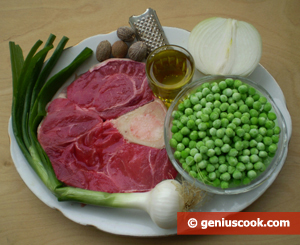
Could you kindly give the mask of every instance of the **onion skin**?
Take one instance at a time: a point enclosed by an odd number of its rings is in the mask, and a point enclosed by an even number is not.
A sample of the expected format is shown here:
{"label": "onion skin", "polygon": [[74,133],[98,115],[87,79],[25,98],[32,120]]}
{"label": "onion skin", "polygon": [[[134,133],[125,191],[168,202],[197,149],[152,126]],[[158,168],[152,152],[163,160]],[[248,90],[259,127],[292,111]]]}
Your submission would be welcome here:
{"label": "onion skin", "polygon": [[195,65],[198,70],[204,74],[209,75],[231,75],[248,76],[252,73],[259,63],[262,53],[262,42],[260,34],[254,26],[246,22],[218,17],[213,17],[202,21],[194,27],[190,34],[188,42],[188,49],[193,56],[195,61]]}

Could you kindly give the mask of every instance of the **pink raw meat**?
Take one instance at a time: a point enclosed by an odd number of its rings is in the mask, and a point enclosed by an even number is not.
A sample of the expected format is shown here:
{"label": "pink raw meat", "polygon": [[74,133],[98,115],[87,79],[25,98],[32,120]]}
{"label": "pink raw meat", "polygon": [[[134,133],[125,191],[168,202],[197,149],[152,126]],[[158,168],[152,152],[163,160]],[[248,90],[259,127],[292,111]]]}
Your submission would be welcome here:
{"label": "pink raw meat", "polygon": [[[153,140],[147,136],[147,142],[143,142],[142,132],[146,128],[134,129],[134,138],[125,135],[126,127],[123,127],[123,123],[131,126],[138,127],[139,123],[133,123],[137,120],[143,124],[142,117],[151,118],[157,127],[162,127],[166,111],[161,102],[156,99],[149,103],[154,97],[147,84],[140,83],[137,78],[143,79],[143,76],[139,77],[136,72],[142,63],[136,62],[115,60],[107,62],[99,67],[107,65],[109,68],[96,68],[81,76],[80,80],[76,80],[74,85],[69,85],[67,98],[58,98],[52,101],[47,108],[48,113],[41,124],[38,131],[38,139],[49,158],[53,166],[57,178],[67,185],[85,189],[112,193],[117,192],[142,192],[151,190],[157,184],[165,179],[175,178],[177,173],[168,158],[167,152],[161,143],[152,142],[162,142],[160,135],[147,132],[147,135],[154,135]],[[136,78],[138,86],[133,90],[138,99],[134,99],[128,91],[128,100],[122,94],[123,87],[118,88],[110,79],[108,73],[113,77],[123,77],[123,84],[131,85]],[[115,66],[125,71],[126,76],[115,74]],[[101,97],[98,92],[108,99],[103,104],[110,108],[106,109],[100,102]],[[106,77],[100,76],[102,69],[106,72]],[[97,84],[96,76],[100,77],[99,82],[103,87]],[[84,83],[83,77],[87,77],[90,82]],[[108,81],[110,89],[105,89]],[[150,101],[144,100],[139,98],[148,98]],[[137,103],[132,105],[129,100]],[[126,82],[125,77],[131,81]],[[126,70],[125,65],[129,64]],[[119,83],[119,79],[114,80]],[[110,90],[115,91],[110,94]],[[73,92],[78,95],[73,96]],[[145,91],[137,93],[141,90]]]}
{"label": "pink raw meat", "polygon": [[67,96],[70,100],[79,105],[86,108],[92,108],[98,111],[100,116],[104,119],[109,119],[116,118],[153,100],[154,96],[148,85],[145,70],[145,64],[127,59],[110,59],[101,63],[82,75],[69,86],[67,90]]}

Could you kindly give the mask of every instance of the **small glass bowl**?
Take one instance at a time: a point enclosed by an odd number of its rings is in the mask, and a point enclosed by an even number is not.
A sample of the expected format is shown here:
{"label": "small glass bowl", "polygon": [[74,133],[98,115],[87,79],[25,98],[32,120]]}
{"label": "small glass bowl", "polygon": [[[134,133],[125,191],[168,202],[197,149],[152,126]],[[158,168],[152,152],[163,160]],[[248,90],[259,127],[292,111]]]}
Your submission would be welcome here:
{"label": "small glass bowl", "polygon": [[[285,119],[270,95],[262,86],[247,78],[238,76],[206,76],[198,80],[193,82],[184,87],[180,93],[176,97],[169,108],[166,117],[164,127],[164,138],[167,152],[171,162],[183,179],[210,193],[227,195],[244,193],[256,188],[266,181],[272,174],[276,168],[283,159],[284,155],[284,150],[288,145],[287,127]],[[189,175],[182,167],[180,162],[174,158],[174,154],[175,150],[171,147],[169,142],[172,137],[172,133],[171,130],[173,117],[172,116],[173,111],[177,109],[178,105],[194,91],[204,83],[210,83],[224,80],[228,78],[238,79],[252,87],[254,87],[260,95],[266,97],[268,101],[272,104],[272,111],[276,113],[277,117],[277,124],[281,129],[279,140],[277,144],[277,150],[275,155],[264,171],[248,184],[224,189],[203,182]]]}

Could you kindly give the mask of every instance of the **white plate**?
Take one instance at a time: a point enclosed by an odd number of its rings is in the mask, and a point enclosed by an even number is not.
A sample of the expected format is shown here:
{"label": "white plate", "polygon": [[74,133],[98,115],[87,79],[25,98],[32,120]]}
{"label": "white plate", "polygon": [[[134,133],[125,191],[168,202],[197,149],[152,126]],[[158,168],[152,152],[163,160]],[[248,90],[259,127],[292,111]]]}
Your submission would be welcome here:
{"label": "white plate", "polygon": [[[11,120],[9,121],[9,134],[11,138],[11,156],[18,172],[23,180],[31,191],[42,201],[47,205],[52,208],[60,210],[62,214],[73,221],[83,225],[90,225],[109,233],[132,236],[149,236],[147,237],[172,235],[178,233],[176,228],[167,230],[161,229],[153,223],[147,213],[138,210],[126,209],[118,209],[99,207],[89,205],[83,206],[78,203],[72,202],[58,202],[54,195],[47,189],[29,165],[19,149],[12,131]],[[247,193],[229,196],[215,195],[200,209],[195,211],[216,211],[239,212],[248,206],[261,196],[274,181],[284,164],[287,153],[287,149],[285,149],[283,161],[279,165],[270,179],[256,189]],[[285,98],[280,88],[272,76],[271,76],[260,64],[249,78],[260,83],[272,96],[286,119],[288,127],[288,134],[289,140],[291,135],[291,119],[285,104]],[[108,34],[94,36],[87,39],[75,46],[66,50],[63,54],[59,62],[53,71],[52,75],[60,70],[71,62],[85,47],[89,47],[94,51],[101,40],[107,40],[112,43],[117,40],[116,31]],[[179,45],[186,48],[189,35],[188,31],[176,28],[164,27],[165,32],[170,43]],[[80,74],[86,71],[93,65],[98,63],[94,55],[75,73]],[[197,72],[195,79],[201,75]],[[69,79],[69,83],[75,78]]]}

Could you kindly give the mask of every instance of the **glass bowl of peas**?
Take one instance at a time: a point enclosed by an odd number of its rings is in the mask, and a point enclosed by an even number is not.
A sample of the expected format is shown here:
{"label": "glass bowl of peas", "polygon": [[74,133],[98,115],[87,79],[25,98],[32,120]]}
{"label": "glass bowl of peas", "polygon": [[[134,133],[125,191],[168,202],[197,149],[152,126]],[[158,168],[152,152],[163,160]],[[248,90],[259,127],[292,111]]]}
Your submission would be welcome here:
{"label": "glass bowl of peas", "polygon": [[285,119],[268,92],[258,84],[245,77],[233,76],[228,77],[222,76],[205,76],[199,80],[195,81],[184,87],[174,100],[168,110],[165,121],[164,135],[166,148],[170,160],[183,179],[210,193],[221,194],[238,194],[252,190],[260,185],[270,177],[283,158],[283,152],[288,143],[287,130]]}

